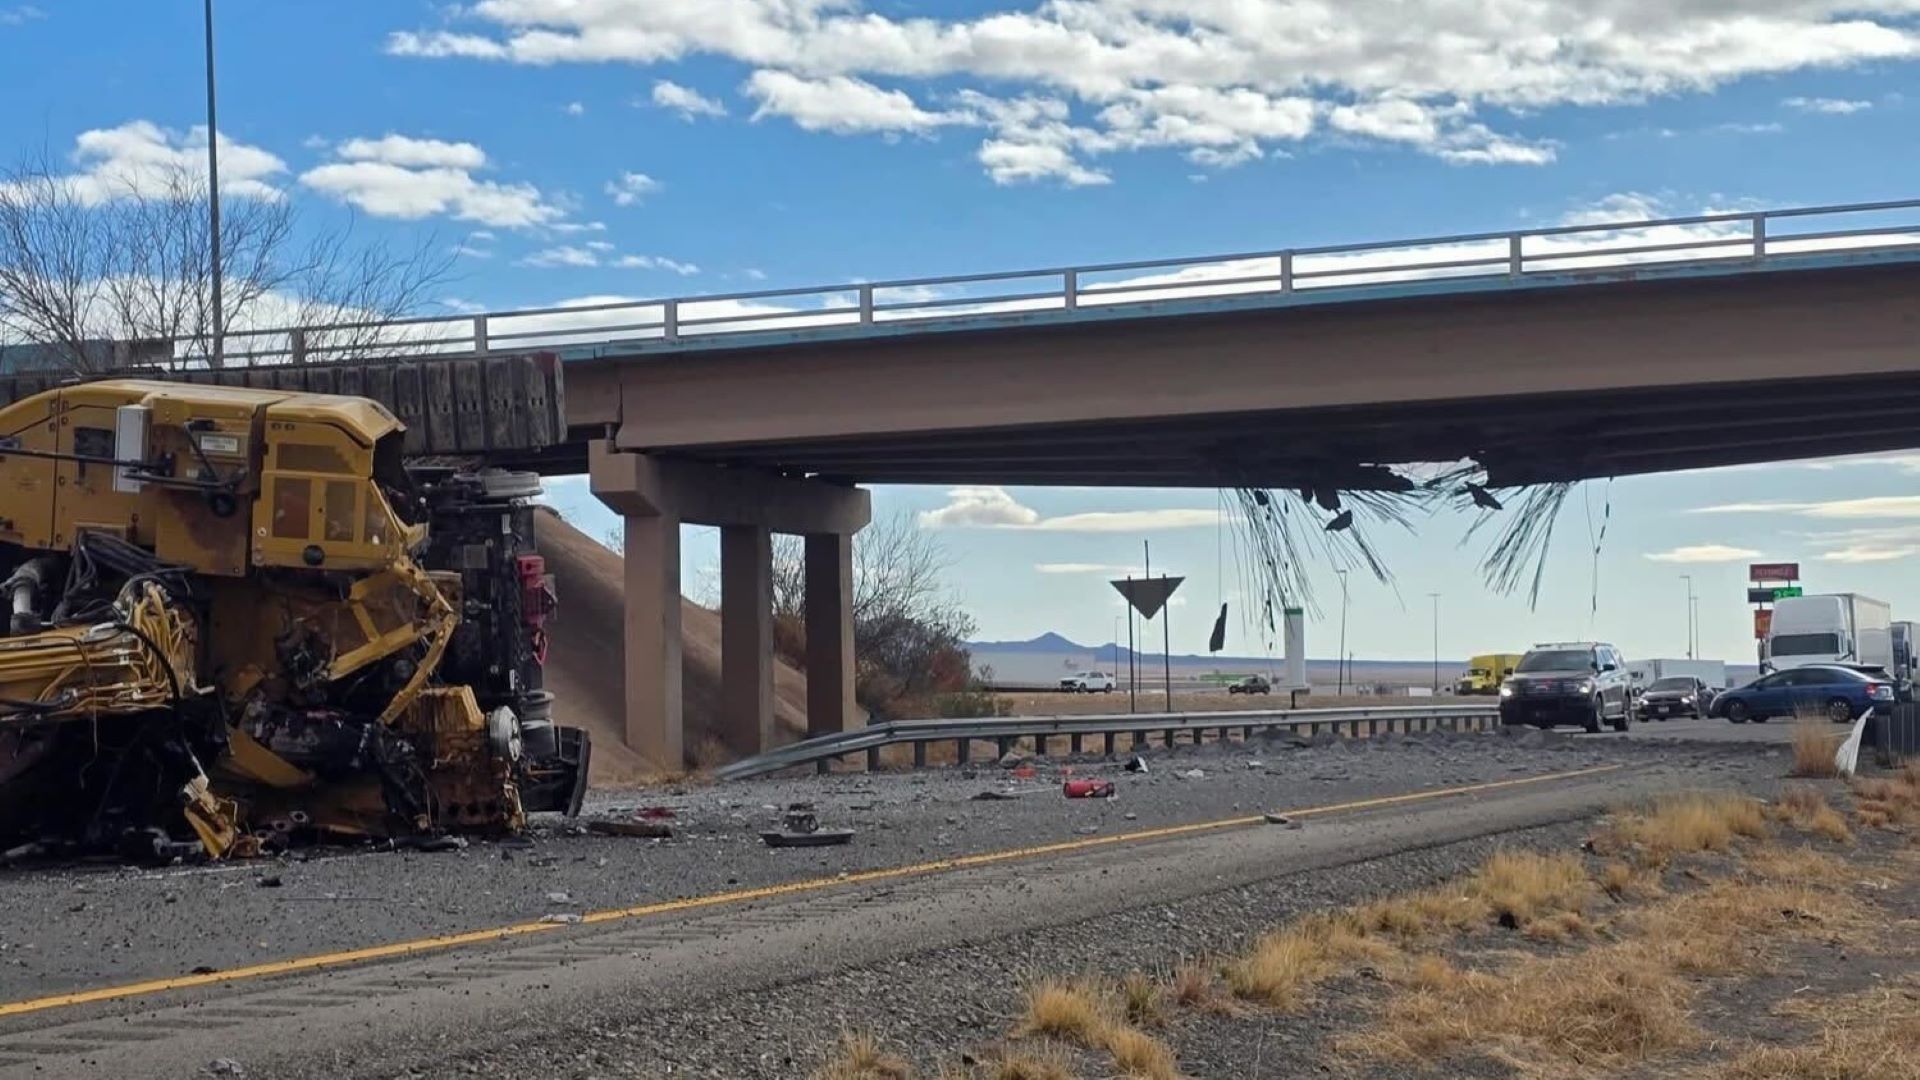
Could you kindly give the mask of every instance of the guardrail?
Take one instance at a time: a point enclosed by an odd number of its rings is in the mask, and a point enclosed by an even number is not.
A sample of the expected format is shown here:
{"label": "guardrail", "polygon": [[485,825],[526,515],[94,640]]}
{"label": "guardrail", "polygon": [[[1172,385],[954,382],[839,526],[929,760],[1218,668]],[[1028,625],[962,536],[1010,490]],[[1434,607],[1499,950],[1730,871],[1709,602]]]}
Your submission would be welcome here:
{"label": "guardrail", "polygon": [[896,721],[809,739],[723,766],[714,772],[718,780],[744,779],[811,764],[824,774],[833,761],[864,753],[868,770],[879,769],[883,747],[904,744],[912,745],[914,768],[926,767],[928,745],[955,742],[958,763],[969,763],[973,741],[992,741],[1002,755],[1019,739],[1032,739],[1036,753],[1045,755],[1052,740],[1066,738],[1068,753],[1082,753],[1088,737],[1098,737],[1107,756],[1117,753],[1121,737],[1130,737],[1130,746],[1142,746],[1156,733],[1171,748],[1184,733],[1197,745],[1210,733],[1228,741],[1237,732],[1244,741],[1259,733],[1283,728],[1312,736],[1331,731],[1358,738],[1396,731],[1483,731],[1500,725],[1498,704],[1479,705],[1303,709],[904,721]]}
{"label": "guardrail", "polygon": [[[1765,268],[1817,255],[1920,250],[1920,199],[1626,221],[1611,221],[1546,228],[1008,271],[399,319],[229,331],[224,337],[224,360],[231,366],[326,362],[382,356],[466,356],[624,342],[684,343],[752,332],[785,331],[797,336],[902,323],[947,327],[990,322],[1015,313],[1123,312],[1130,305],[1203,297],[1313,295],[1418,282],[1479,282],[1616,273],[1624,268],[1725,263]],[[179,362],[204,361],[206,341],[176,343]]]}

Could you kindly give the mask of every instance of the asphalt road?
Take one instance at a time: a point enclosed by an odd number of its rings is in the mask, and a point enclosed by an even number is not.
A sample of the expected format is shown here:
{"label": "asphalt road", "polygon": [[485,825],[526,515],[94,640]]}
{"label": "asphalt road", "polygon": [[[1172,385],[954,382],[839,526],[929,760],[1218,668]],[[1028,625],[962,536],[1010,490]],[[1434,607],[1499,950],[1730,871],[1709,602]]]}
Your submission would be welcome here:
{"label": "asphalt road", "polygon": [[[1764,785],[1781,773],[1778,748],[1677,741],[1678,724],[1658,737],[1627,736],[1422,736],[1301,748],[1267,743],[1154,753],[1144,777],[1109,765],[1079,765],[1122,784],[1116,801],[1062,800],[1053,770],[1026,781],[998,769],[746,784],[643,797],[674,806],[681,835],[665,842],[550,834],[527,845],[479,845],[457,854],[365,854],[173,871],[77,870],[0,877],[0,1075],[188,1075],[218,1058],[242,1061],[254,1075],[301,1076],[294,1060],[327,1062],[327,1075],[394,1075],[392,1061],[455,1044],[482,1043],[511,1024],[558,1024],[596,1000],[670,1002],[933,946],[1094,917],[1280,875],[1594,812],[1633,794],[1687,786]],[[812,797],[825,819],[861,829],[853,846],[807,852],[770,852],[754,837],[795,797]],[[1294,830],[1257,824],[1260,810],[1335,807]],[[632,808],[641,796],[596,795],[599,809]],[[977,800],[987,791],[1017,793],[1014,800]],[[1421,792],[1472,788],[1432,799]]]}

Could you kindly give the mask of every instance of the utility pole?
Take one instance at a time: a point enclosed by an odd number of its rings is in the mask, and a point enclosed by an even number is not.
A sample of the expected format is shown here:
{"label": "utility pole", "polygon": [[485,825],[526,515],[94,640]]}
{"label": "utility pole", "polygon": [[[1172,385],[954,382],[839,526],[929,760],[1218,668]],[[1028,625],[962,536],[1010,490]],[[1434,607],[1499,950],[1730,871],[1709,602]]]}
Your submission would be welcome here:
{"label": "utility pole", "polygon": [[1349,597],[1348,590],[1348,569],[1338,569],[1342,592],[1342,607],[1339,651],[1337,655],[1338,674],[1337,679],[1337,696],[1343,696],[1347,672],[1347,621]]}
{"label": "utility pole", "polygon": [[1690,642],[1693,650],[1689,653],[1689,658],[1696,658],[1699,651],[1699,637],[1698,596],[1691,596],[1689,600],[1689,609],[1691,628],[1691,635]]}
{"label": "utility pole", "polygon": [[1686,582],[1687,618],[1687,659],[1696,659],[1695,646],[1696,639],[1694,618],[1695,604],[1695,598],[1693,590],[1693,578],[1691,574],[1684,574],[1679,576]]}
{"label": "utility pole", "polygon": [[224,342],[223,265],[220,213],[220,192],[217,145],[219,136],[216,107],[213,0],[204,0],[203,8],[205,40],[209,180],[210,265],[212,334],[209,363],[216,369],[223,367]]}
{"label": "utility pole", "polygon": [[1428,594],[1432,601],[1433,619],[1433,650],[1432,693],[1437,696],[1440,682],[1439,677],[1439,599],[1442,594],[1437,592],[1433,592]]}

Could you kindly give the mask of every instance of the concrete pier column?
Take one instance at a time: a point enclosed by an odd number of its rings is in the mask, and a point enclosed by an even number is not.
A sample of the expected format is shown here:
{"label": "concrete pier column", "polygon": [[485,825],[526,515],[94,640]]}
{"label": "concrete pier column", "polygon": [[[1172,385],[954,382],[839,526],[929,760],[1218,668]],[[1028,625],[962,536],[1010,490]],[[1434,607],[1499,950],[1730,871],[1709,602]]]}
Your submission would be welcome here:
{"label": "concrete pier column", "polygon": [[771,534],[764,526],[730,525],[721,528],[722,708],[720,737],[732,752],[743,756],[760,753],[773,747],[774,711]]}
{"label": "concrete pier column", "polygon": [[682,638],[680,520],[670,514],[627,514],[624,519],[624,570],[625,606],[624,631],[626,728],[626,743],[648,760],[666,769],[678,769],[685,761],[684,722],[682,707]]}
{"label": "concrete pier column", "polygon": [[805,600],[807,652],[808,736],[829,734],[861,726],[855,699],[855,661],[853,619],[852,533],[808,534],[805,538]]}

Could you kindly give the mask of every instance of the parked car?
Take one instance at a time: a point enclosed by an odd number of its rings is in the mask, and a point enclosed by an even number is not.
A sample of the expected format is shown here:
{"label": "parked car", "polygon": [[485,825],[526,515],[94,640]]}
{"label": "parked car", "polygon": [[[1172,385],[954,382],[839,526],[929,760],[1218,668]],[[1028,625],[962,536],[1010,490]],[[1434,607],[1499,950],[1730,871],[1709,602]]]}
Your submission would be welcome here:
{"label": "parked car", "polygon": [[1252,675],[1240,679],[1228,685],[1227,689],[1230,694],[1258,694],[1265,695],[1271,693],[1271,683],[1265,678],[1258,675]]}
{"label": "parked car", "polygon": [[1643,721],[1683,716],[1695,718],[1708,716],[1715,693],[1714,688],[1698,677],[1690,676],[1675,676],[1656,679],[1638,697],[1635,710],[1638,718]]}
{"label": "parked car", "polygon": [[1819,664],[1798,666],[1766,675],[1743,687],[1722,692],[1713,703],[1712,714],[1736,723],[1761,722],[1773,717],[1815,712],[1838,724],[1854,720],[1872,706],[1891,706],[1896,699],[1894,683],[1882,674],[1842,665]]}
{"label": "parked car", "polygon": [[1060,689],[1067,692],[1088,693],[1098,692],[1109,693],[1114,691],[1116,684],[1114,678],[1109,674],[1096,671],[1086,671],[1060,679]]}
{"label": "parked car", "polygon": [[1538,644],[1522,658],[1514,673],[1500,688],[1500,709],[1503,723],[1550,727],[1562,724],[1577,724],[1590,733],[1600,733],[1604,724],[1625,732],[1633,709],[1631,683],[1623,658],[1615,646],[1599,642]]}

